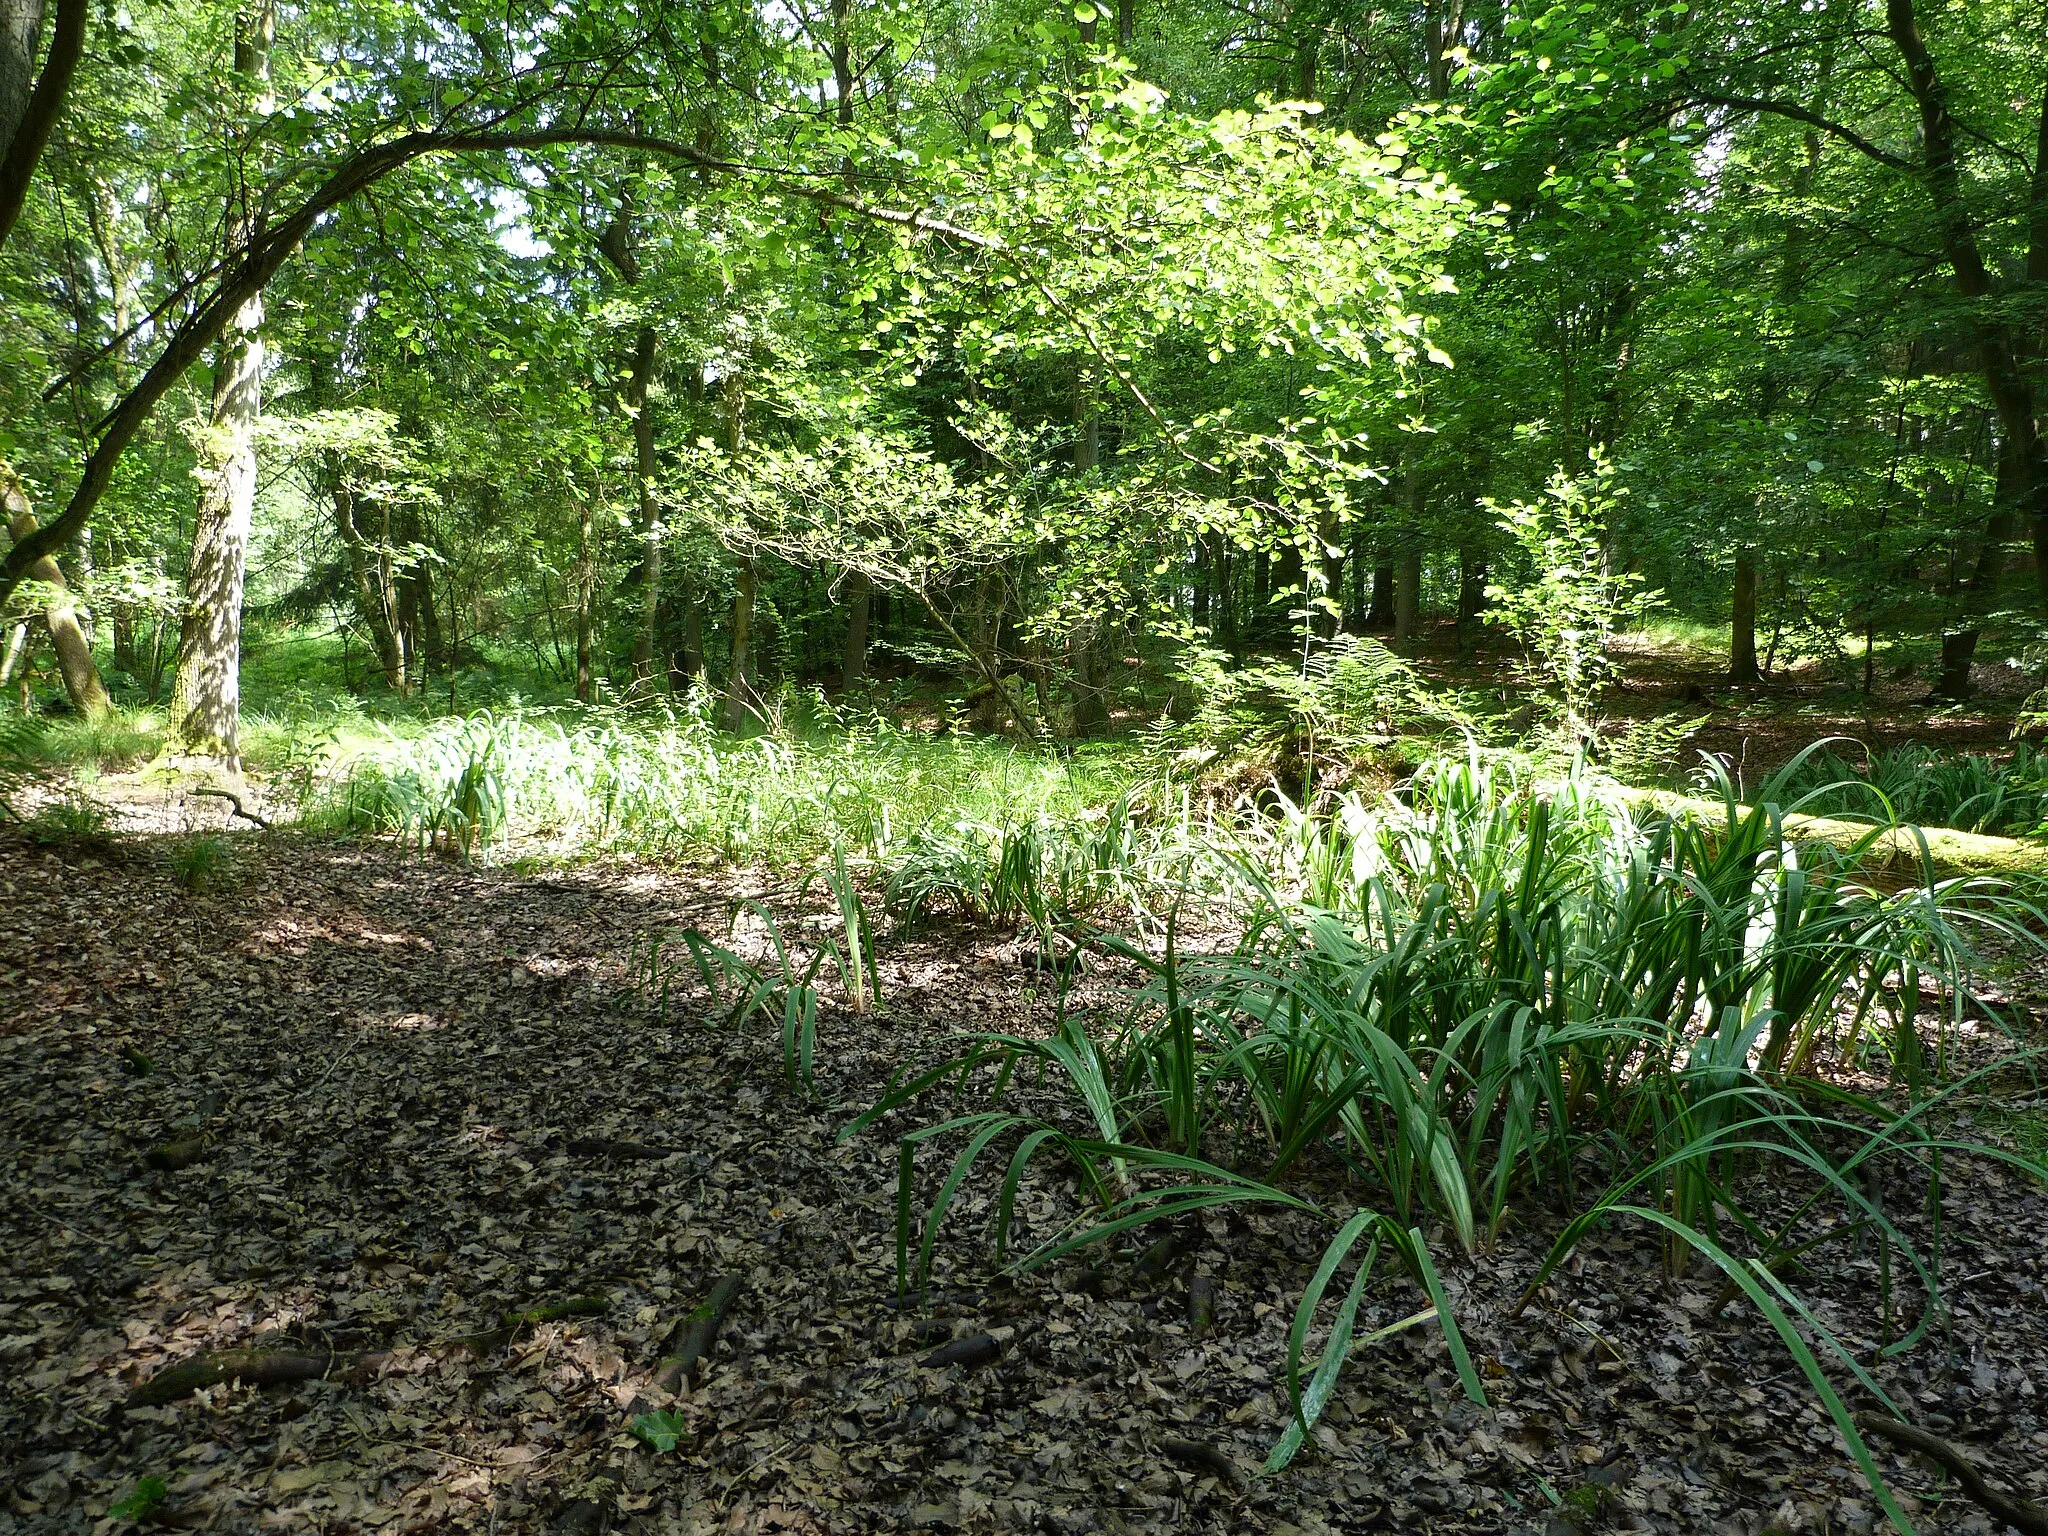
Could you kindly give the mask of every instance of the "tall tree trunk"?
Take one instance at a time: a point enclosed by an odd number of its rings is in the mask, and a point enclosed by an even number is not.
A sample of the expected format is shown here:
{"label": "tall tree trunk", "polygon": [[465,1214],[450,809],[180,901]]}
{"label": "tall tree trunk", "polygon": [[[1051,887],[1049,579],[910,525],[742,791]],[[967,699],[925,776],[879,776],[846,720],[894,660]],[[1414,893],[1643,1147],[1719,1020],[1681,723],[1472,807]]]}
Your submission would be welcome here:
{"label": "tall tree trunk", "polygon": [[1321,600],[1331,606],[1323,607],[1317,614],[1315,623],[1316,633],[1326,640],[1335,636],[1341,619],[1345,551],[1340,541],[1341,531],[1334,511],[1325,509],[1319,518],[1318,537],[1320,550]]}
{"label": "tall tree trunk", "polygon": [[1760,681],[1756,644],[1756,623],[1758,600],[1758,571],[1754,551],[1743,549],[1735,558],[1732,598],[1730,682],[1738,686],[1751,686]]}
{"label": "tall tree trunk", "polygon": [[[1885,0],[1886,28],[1905,66],[1906,82],[1921,115],[1921,182],[1931,202],[1940,244],[1959,291],[1970,302],[1968,312],[1984,383],[2001,428],[2009,468],[2001,476],[2001,515],[2024,521],[2039,551],[2048,553],[2048,440],[2043,438],[2032,385],[2025,363],[2031,342],[1996,305],[2008,288],[1984,257],[1957,147],[1948,87],[1921,35],[1914,0]],[[2030,182],[2028,275],[2031,281],[2048,275],[2048,87],[2044,89],[2037,155]],[[1944,639],[1943,677],[1967,676],[1967,656],[1975,652],[1974,631],[1965,646],[1961,630]],[[2048,603],[2048,568],[2036,568],[2043,603]],[[1986,553],[2000,549],[2012,530],[2009,522],[2002,536],[1990,538]]]}
{"label": "tall tree trunk", "polygon": [[1488,564],[1482,552],[1470,547],[1462,547],[1459,552],[1459,586],[1456,625],[1457,641],[1461,656],[1468,657],[1476,650],[1481,618],[1486,606],[1486,582],[1488,574]]}
{"label": "tall tree trunk", "polygon": [[693,591],[690,595],[685,609],[682,654],[682,668],[685,684],[703,680],[705,670],[703,632],[704,602],[701,594]]}
{"label": "tall tree trunk", "polygon": [[[264,302],[260,290],[248,298],[229,321],[217,354],[210,426],[196,473],[201,487],[166,739],[168,755],[217,761],[229,771],[239,773],[239,660],[247,547],[257,479],[254,433],[260,419]],[[254,115],[270,110],[269,69],[275,11],[268,4],[238,17],[234,60],[237,73],[255,86]],[[248,248],[257,234],[259,211],[246,177],[232,199],[228,216],[230,260]]]}
{"label": "tall tree trunk", "polygon": [[641,536],[643,541],[641,626],[635,638],[633,665],[636,679],[652,679],[658,625],[662,567],[662,531],[655,488],[656,469],[654,427],[650,398],[657,357],[657,336],[652,324],[643,324],[638,334],[628,392],[628,406],[634,416],[637,495]]}
{"label": "tall tree trunk", "polygon": [[868,577],[858,571],[847,576],[847,627],[843,650],[841,688],[849,693],[857,688],[865,677],[872,594],[872,585]]}
{"label": "tall tree trunk", "polygon": [[[67,584],[55,558],[47,555],[30,568],[30,577],[52,588],[43,614],[57,658],[65,690],[73,706],[86,718],[96,720],[111,711],[111,702],[96,668],[91,647],[68,590]],[[20,541],[39,527],[24,490],[11,467],[0,460],[0,512],[4,512],[11,539]]]}
{"label": "tall tree trunk", "polygon": [[731,649],[724,708],[724,722],[726,730],[738,732],[753,711],[755,692],[752,681],[752,629],[758,578],[753,557],[742,557],[737,574],[731,618]]}
{"label": "tall tree trunk", "polygon": [[1409,648],[1417,643],[1419,628],[1423,555],[1419,551],[1403,551],[1395,562],[1393,589],[1393,626],[1392,645],[1397,649]]}
{"label": "tall tree trunk", "polygon": [[578,503],[578,554],[575,575],[575,697],[586,704],[592,702],[594,694],[593,654],[594,602],[597,583],[594,517],[594,502],[587,495]]}
{"label": "tall tree trunk", "polygon": [[359,614],[369,629],[380,670],[390,691],[403,694],[407,683],[405,661],[396,626],[396,596],[389,578],[389,554],[373,549],[356,524],[356,499],[338,463],[331,466],[337,530],[347,556]]}
{"label": "tall tree trunk", "polygon": [[1069,665],[1073,675],[1074,705],[1074,729],[1077,736],[1097,736],[1107,729],[1110,719],[1105,682],[1098,649],[1098,638],[1090,625],[1075,629],[1069,640]]}
{"label": "tall tree trunk", "polygon": [[1373,565],[1371,595],[1365,622],[1367,629],[1383,630],[1392,629],[1394,622],[1394,593],[1396,581],[1396,567],[1393,562],[1384,560]]}

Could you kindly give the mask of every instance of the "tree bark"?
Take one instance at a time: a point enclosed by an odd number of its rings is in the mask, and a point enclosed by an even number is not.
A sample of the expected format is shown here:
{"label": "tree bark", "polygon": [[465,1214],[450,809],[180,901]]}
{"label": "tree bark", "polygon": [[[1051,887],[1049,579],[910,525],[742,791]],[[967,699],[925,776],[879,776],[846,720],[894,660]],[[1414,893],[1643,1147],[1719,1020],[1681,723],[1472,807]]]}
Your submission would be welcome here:
{"label": "tree bark", "polygon": [[[1906,80],[1921,116],[1922,182],[1932,203],[1940,244],[1959,291],[1971,302],[1970,322],[1984,382],[1999,422],[2011,468],[2004,510],[2027,520],[2037,551],[2048,557],[2048,443],[2040,431],[2033,388],[2024,363],[2029,347],[2012,320],[1996,315],[1990,302],[2004,294],[2005,286],[1985,261],[1963,183],[1948,89],[1920,33],[1914,0],[1886,0],[1887,30],[1906,68]],[[2036,243],[2029,253],[2028,270],[2048,270],[2048,254],[2038,242],[2048,238],[2048,115],[2048,91],[2044,91],[2043,112],[2036,162],[2030,184],[2029,231]],[[2048,564],[2037,565],[2037,582],[2043,602],[2048,604]]]}
{"label": "tree bark", "polygon": [[1485,591],[1489,565],[1480,550],[1468,548],[1460,548],[1457,624],[1457,642],[1462,655],[1469,656],[1476,648],[1481,618],[1486,605]]}
{"label": "tree bark", "polygon": [[1396,578],[1396,568],[1394,562],[1382,561],[1373,566],[1371,596],[1365,620],[1367,629],[1391,629],[1394,623],[1394,593]]}
{"label": "tree bark", "polygon": [[[90,643],[80,622],[63,575],[54,557],[44,556],[30,571],[32,577],[53,589],[43,613],[66,692],[73,706],[89,720],[98,720],[111,710],[111,701],[98,674]],[[19,542],[38,527],[25,492],[10,466],[0,461],[0,512],[4,512],[11,538]]]}
{"label": "tree bark", "polygon": [[641,625],[635,639],[633,664],[636,679],[652,679],[659,613],[662,566],[662,531],[655,489],[656,472],[654,426],[650,397],[657,357],[657,336],[652,324],[643,324],[638,333],[628,392],[628,407],[634,415],[637,495],[640,527],[643,544]]}
{"label": "tree bark", "polygon": [[[217,761],[230,772],[239,773],[239,659],[247,547],[257,480],[254,432],[261,416],[264,299],[260,288],[246,298],[229,321],[216,363],[211,420],[195,475],[201,487],[166,738],[167,755]],[[269,109],[269,66],[275,11],[267,4],[237,19],[235,71],[256,86],[255,113]],[[229,243],[235,257],[249,251],[256,241],[260,216],[253,189],[244,183],[234,194],[228,213]]]}
{"label": "tree bark", "polygon": [[1732,597],[1730,682],[1738,686],[1752,686],[1760,681],[1756,644],[1756,625],[1758,590],[1758,571],[1754,552],[1744,549],[1735,556]]}
{"label": "tree bark", "polygon": [[850,692],[859,686],[866,674],[866,657],[871,613],[872,585],[867,576],[859,572],[851,572],[847,578],[847,629],[843,649],[841,686],[843,691]]}
{"label": "tree bark", "polygon": [[347,554],[359,612],[370,634],[386,685],[395,693],[405,693],[407,681],[405,659],[396,624],[396,597],[390,577],[388,550],[373,550],[356,523],[356,500],[338,464],[332,467],[336,526]]}
{"label": "tree bark", "polygon": [[1420,614],[1422,567],[1422,554],[1418,551],[1407,551],[1399,555],[1394,566],[1392,603],[1393,613],[1392,645],[1397,649],[1411,647],[1417,642]]}
{"label": "tree bark", "polygon": [[575,697],[586,704],[592,702],[594,688],[593,665],[593,611],[596,586],[596,569],[593,502],[586,496],[578,505],[578,558],[576,570],[576,662]]}
{"label": "tree bark", "polygon": [[26,203],[29,188],[51,134],[62,113],[83,48],[88,6],[85,0],[59,0],[50,50],[32,88],[26,87],[42,25],[43,0],[0,0],[0,246],[4,246]]}
{"label": "tree bark", "polygon": [[753,712],[754,691],[751,678],[752,658],[752,626],[758,581],[755,563],[750,556],[741,560],[737,576],[731,622],[731,651],[724,708],[724,721],[726,730],[737,732]]}

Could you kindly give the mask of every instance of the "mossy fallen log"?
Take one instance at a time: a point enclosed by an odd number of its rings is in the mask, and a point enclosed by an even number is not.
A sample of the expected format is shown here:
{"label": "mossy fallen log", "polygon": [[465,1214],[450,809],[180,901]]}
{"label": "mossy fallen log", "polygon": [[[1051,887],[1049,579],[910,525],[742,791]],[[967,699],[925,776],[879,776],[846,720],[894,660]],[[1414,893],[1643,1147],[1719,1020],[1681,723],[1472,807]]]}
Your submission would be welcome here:
{"label": "mossy fallen log", "polygon": [[[1821,843],[1845,852],[1857,852],[1866,868],[1896,877],[1914,878],[1929,864],[1937,876],[1989,875],[2012,879],[2048,878],[2048,842],[1983,835],[1945,828],[1900,826],[1880,829],[1864,822],[1796,813],[1782,816],[1785,833],[1795,843]],[[1705,825],[1725,825],[1728,811],[1724,802],[1658,790],[1623,787],[1621,796],[1636,808],[1689,817]]]}

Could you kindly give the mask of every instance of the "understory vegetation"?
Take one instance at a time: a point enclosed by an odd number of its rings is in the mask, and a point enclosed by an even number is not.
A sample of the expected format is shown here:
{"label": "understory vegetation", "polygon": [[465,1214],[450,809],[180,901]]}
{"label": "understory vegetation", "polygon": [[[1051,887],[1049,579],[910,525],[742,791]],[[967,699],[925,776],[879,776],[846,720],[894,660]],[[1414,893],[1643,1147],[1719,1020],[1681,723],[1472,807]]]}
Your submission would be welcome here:
{"label": "understory vegetation", "polygon": [[[1269,1398],[1209,1409],[1205,1432],[1264,1434],[1262,1482],[1204,1441],[1212,1529],[1336,1448],[1348,1381],[1393,1350],[1442,1350],[1442,1422],[1490,1412],[1519,1367],[1485,1350],[1625,1233],[1645,1291],[1706,1283],[1700,1330],[1748,1324],[1818,1405],[1800,1456],[1854,1467],[1897,1530],[1925,1517],[1883,1458],[1916,1449],[1998,1520],[2048,1530],[2010,1487],[2048,1492],[2033,1378],[1971,1373],[2016,1472],[1987,1481],[1905,1363],[1947,1353],[1968,1291],[1944,1234],[1959,1198],[2048,1182],[2037,1116],[2048,914],[2048,50],[2038,1],[1480,0],[975,0],[335,0],[0,0],[0,839],[46,906],[89,872],[96,934],[55,956],[27,910],[0,1033],[56,1103],[102,1105],[194,1031],[230,1068],[186,1062],[189,1114],[143,1154],[148,1201],[91,1188],[80,1146],[0,1142],[49,1265],[0,1302],[0,1364],[46,1349],[49,1318],[134,1256],[129,1285],[224,1289],[151,1269],[166,1239],[82,1234],[235,1182],[203,1165],[234,1137],[250,1039],[321,1044],[322,1161],[247,1176],[208,1218],[262,1237],[305,1216],[293,1180],[367,1181],[347,1055],[378,1030],[392,1123],[445,1128],[460,1201],[512,1169],[561,1226],[669,1209],[574,1160],[661,1165],[665,1200],[739,1201],[769,1142],[817,1188],[880,1157],[897,1345],[938,1324],[932,1297],[1094,1279],[1128,1246],[1155,1272],[1199,1241],[1265,1255],[1247,1326],[1288,1318]],[[942,1507],[816,1440],[817,1508],[733,1504],[789,1470],[793,1442],[749,1446],[708,1514],[649,1470],[708,1431],[693,1397],[753,1239],[655,1240],[632,1258],[636,1337],[525,1415],[549,1451],[456,1459],[483,1476],[458,1523],[496,1533],[500,1475],[612,1437],[558,1513],[560,1531],[977,1529],[980,1492]],[[308,1340],[368,1273],[475,1275],[520,1246],[497,1212],[454,1234],[242,1253],[268,1319]],[[85,1529],[65,1458],[126,1455],[104,1369],[37,1359],[32,1388],[42,1494],[12,1501],[51,1532]],[[1626,1457],[1576,1454],[1577,1507],[1537,1465],[1541,1425],[1513,1444],[1472,1436],[1508,1506],[1586,1535]],[[733,1119],[631,1140],[542,1124],[598,1060],[630,1062],[636,1104]],[[1079,1524],[1005,1494],[1019,1529],[1188,1528],[1190,1483],[1114,1473]],[[848,1225],[792,1294],[876,1255],[859,1205],[761,1188],[752,1277],[805,1218]],[[123,1413],[280,1378],[278,1353],[238,1346],[124,1384]],[[765,1434],[814,1401],[850,1442],[885,1420],[843,1406],[844,1355],[736,1415]],[[232,1524],[149,1470],[89,1520]],[[501,1311],[476,1353],[611,1306],[588,1295]],[[518,906],[576,912],[584,884],[610,898],[599,938],[534,935]],[[650,1320],[718,1254],[733,1265],[679,1334]],[[1478,1315],[1490,1258],[1529,1241],[1520,1299]],[[420,1333],[362,1343],[349,1373],[409,1372]],[[361,1451],[425,1453],[395,1394],[383,1439],[350,1418]],[[342,1354],[325,1339],[288,1369],[328,1386]],[[925,956],[923,1002],[897,1011],[904,953]],[[145,923],[109,892],[130,876],[162,898]],[[236,978],[257,956],[287,990],[253,1001]],[[435,1009],[399,996],[438,947]],[[548,1031],[575,1013],[599,1044],[554,1052]],[[267,1518],[352,1530],[340,1507]],[[987,976],[934,1004],[969,952]],[[261,1065],[273,1110],[303,1086]],[[487,891],[508,909],[451,934]]]}

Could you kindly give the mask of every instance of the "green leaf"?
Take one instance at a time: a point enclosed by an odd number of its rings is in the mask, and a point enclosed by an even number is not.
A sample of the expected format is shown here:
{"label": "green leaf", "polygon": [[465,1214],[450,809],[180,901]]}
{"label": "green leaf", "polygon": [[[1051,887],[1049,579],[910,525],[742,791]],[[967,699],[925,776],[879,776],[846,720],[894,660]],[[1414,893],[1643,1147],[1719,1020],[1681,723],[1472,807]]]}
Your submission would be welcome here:
{"label": "green leaf", "polygon": [[107,1512],[109,1518],[138,1523],[150,1516],[168,1500],[168,1486],[163,1478],[153,1475],[141,1478],[127,1497],[111,1507]]}
{"label": "green leaf", "polygon": [[664,1410],[634,1416],[628,1427],[630,1432],[658,1454],[672,1452],[689,1431],[688,1423],[681,1415]]}

